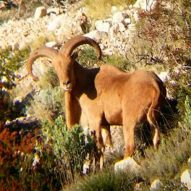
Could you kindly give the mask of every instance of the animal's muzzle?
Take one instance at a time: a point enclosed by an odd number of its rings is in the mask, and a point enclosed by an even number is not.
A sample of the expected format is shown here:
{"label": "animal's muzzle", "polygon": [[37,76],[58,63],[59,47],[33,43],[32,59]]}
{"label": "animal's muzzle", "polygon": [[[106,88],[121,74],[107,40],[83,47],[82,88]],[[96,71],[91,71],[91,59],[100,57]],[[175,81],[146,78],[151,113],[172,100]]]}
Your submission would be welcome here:
{"label": "animal's muzzle", "polygon": [[72,83],[68,82],[66,83],[61,84],[61,85],[64,90],[65,91],[69,91],[69,93],[72,89]]}

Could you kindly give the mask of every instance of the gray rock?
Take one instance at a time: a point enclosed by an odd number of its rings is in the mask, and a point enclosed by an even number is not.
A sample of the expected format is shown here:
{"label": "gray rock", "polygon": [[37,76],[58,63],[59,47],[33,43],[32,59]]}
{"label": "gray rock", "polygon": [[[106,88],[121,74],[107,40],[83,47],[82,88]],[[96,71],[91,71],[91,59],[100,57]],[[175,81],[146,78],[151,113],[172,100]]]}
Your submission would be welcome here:
{"label": "gray rock", "polygon": [[123,22],[125,18],[125,15],[121,12],[117,12],[113,15],[112,20],[113,25],[114,24]]}
{"label": "gray rock", "polygon": [[97,31],[102,32],[104,32],[109,33],[110,27],[110,26],[109,22],[105,22],[101,20],[99,20],[95,22],[95,26]]}
{"label": "gray rock", "polygon": [[49,22],[47,27],[48,31],[54,31],[59,28],[60,28],[62,24],[66,22],[68,19],[66,15],[62,14],[62,15],[57,16],[54,18],[53,19],[53,20]]}
{"label": "gray rock", "polygon": [[92,31],[84,35],[85,36],[90,38],[94,40],[99,43],[101,42],[101,32],[100,32],[96,30],[95,30],[93,31]]}
{"label": "gray rock", "polygon": [[154,9],[157,5],[158,4],[158,0],[137,0],[133,6],[135,8],[142,9],[146,11],[150,11]]}
{"label": "gray rock", "polygon": [[125,18],[123,23],[126,27],[127,26],[131,23],[131,19],[129,18]]}
{"label": "gray rock", "polygon": [[159,179],[155,179],[151,184],[150,191],[160,191],[162,189],[163,185],[163,184]]}
{"label": "gray rock", "polygon": [[111,39],[115,38],[116,35],[119,31],[119,24],[115,23],[117,24],[113,24],[110,29],[109,36]]}
{"label": "gray rock", "polygon": [[120,32],[124,32],[126,29],[123,23],[119,23],[119,30]]}
{"label": "gray rock", "polygon": [[118,8],[116,6],[112,6],[111,9],[111,13],[113,14],[117,12],[118,12]]}
{"label": "gray rock", "polygon": [[187,162],[190,167],[191,167],[191,157],[189,157],[188,162]]}
{"label": "gray rock", "polygon": [[60,25],[60,20],[59,19],[55,19],[55,20],[49,23],[47,27],[48,31],[54,31],[59,28],[61,24]]}
{"label": "gray rock", "polygon": [[114,171],[118,173],[119,172],[124,171],[133,173],[138,174],[140,173],[141,167],[141,166],[137,164],[137,163],[133,158],[129,157],[127,158],[115,163],[114,167]]}
{"label": "gray rock", "polygon": [[43,6],[39,7],[38,7],[35,12],[34,17],[35,21],[36,20],[45,16],[46,16],[47,12],[46,8]]}
{"label": "gray rock", "polygon": [[57,46],[57,42],[53,41],[49,41],[51,42],[47,42],[45,45],[48,47],[52,48]]}
{"label": "gray rock", "polygon": [[104,55],[110,55],[110,57],[113,53],[113,49],[111,48],[105,48],[107,49],[103,49],[102,51]]}
{"label": "gray rock", "polygon": [[190,191],[191,187],[191,170],[187,169],[182,173],[181,178],[181,183],[185,185]]}
{"label": "gray rock", "polygon": [[165,81],[169,80],[170,76],[169,78],[169,72],[165,71],[163,72],[162,72],[159,74],[158,75],[160,79],[164,82],[167,82]]}

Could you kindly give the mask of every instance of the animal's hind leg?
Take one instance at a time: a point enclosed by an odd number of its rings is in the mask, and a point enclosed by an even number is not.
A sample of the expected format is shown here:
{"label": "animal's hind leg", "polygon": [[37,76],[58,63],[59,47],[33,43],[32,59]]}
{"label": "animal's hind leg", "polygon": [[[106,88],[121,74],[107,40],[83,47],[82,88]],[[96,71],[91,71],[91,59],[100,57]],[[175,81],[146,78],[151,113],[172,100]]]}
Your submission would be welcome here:
{"label": "animal's hind leg", "polygon": [[125,142],[124,157],[125,158],[133,155],[135,147],[134,132],[135,134],[134,130],[135,131],[136,122],[134,122],[128,121],[128,124],[125,123],[123,126],[124,142]]}
{"label": "animal's hind leg", "polygon": [[157,114],[155,110],[151,108],[149,108],[149,112],[147,114],[147,119],[149,123],[151,130],[153,138],[153,144],[156,149],[159,144],[160,140],[160,134],[158,125],[156,120],[156,116]]}

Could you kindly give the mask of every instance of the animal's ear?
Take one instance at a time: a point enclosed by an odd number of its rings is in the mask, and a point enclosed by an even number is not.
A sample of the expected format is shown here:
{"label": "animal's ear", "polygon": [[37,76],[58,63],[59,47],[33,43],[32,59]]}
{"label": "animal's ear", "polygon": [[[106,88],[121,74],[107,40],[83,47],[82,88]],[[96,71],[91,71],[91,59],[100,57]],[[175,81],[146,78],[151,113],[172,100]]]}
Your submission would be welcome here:
{"label": "animal's ear", "polygon": [[78,56],[78,52],[76,50],[72,55],[72,59],[74,59],[75,60]]}

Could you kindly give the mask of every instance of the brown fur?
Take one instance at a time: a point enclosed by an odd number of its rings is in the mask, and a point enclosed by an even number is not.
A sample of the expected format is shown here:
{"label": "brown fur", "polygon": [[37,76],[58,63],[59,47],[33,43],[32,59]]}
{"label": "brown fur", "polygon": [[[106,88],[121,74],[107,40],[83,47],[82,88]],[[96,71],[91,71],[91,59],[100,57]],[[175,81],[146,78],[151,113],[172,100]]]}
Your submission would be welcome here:
{"label": "brown fur", "polygon": [[[98,53],[98,57],[101,57],[101,51],[98,44],[94,41],[86,37],[78,36],[67,42],[63,48],[58,52],[56,56],[51,59],[59,78],[61,86],[66,90],[65,94],[66,114],[66,120],[68,127],[72,127],[74,124],[79,123],[83,126],[87,126],[96,132],[96,136],[98,148],[102,149],[104,146],[101,131],[102,126],[106,128],[109,139],[111,139],[109,128],[110,125],[122,125],[125,143],[124,157],[131,156],[134,151],[134,131],[138,124],[142,122],[148,121],[151,127],[153,134],[153,143],[155,148],[159,142],[159,129],[156,121],[159,110],[162,105],[166,95],[166,90],[162,82],[155,73],[147,71],[124,72],[111,65],[104,65],[99,68],[89,69],[83,67],[75,61],[74,55],[72,53],[74,49],[83,44],[88,44],[94,47]],[[29,59],[28,68],[29,73],[32,74],[32,65],[37,56],[38,55],[50,57],[49,54],[40,54],[45,51],[41,49],[36,51],[38,53],[33,53]]]}

